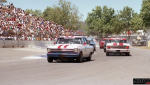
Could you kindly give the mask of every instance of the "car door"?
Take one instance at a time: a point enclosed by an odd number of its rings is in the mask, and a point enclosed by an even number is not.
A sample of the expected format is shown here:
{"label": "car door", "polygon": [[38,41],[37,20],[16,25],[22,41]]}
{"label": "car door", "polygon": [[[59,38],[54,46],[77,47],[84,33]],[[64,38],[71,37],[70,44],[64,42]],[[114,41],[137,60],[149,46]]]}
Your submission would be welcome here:
{"label": "car door", "polygon": [[85,50],[86,56],[85,54],[86,58],[89,54],[91,47],[90,49],[90,44],[89,44],[87,39],[85,37],[84,39],[86,44],[85,45]]}
{"label": "car door", "polygon": [[[90,41],[88,44],[88,40],[85,38],[87,42],[86,49],[86,53],[88,57],[90,53],[90,52],[94,50],[94,46],[90,45]],[[92,44],[94,42],[93,40]]]}
{"label": "car door", "polygon": [[82,47],[83,51],[83,55],[85,58],[86,54],[87,43],[85,38],[82,38],[83,42],[83,49]]}

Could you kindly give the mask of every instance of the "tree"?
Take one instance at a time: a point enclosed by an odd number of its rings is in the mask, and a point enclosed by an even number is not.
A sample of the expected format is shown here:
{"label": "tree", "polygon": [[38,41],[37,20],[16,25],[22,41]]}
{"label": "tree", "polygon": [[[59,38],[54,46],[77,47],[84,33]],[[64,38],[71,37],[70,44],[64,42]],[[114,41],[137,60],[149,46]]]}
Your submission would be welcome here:
{"label": "tree", "polygon": [[140,11],[140,16],[141,16],[143,21],[143,25],[146,27],[150,27],[150,0],[143,0],[142,3],[141,7],[142,5],[142,7]]}
{"label": "tree", "polygon": [[142,30],[143,29],[142,25],[143,27],[143,21],[141,17],[139,17],[141,16],[137,14],[136,16],[135,14],[134,18],[133,16],[130,22],[131,28],[132,28],[132,32],[136,33],[138,29],[139,30]]}
{"label": "tree", "polygon": [[111,21],[115,16],[115,12],[113,8],[109,8],[106,6],[100,7],[102,6],[96,6],[95,9],[93,9],[91,13],[89,13],[87,18],[86,21],[88,29],[88,31],[95,31],[95,34],[97,34],[98,32],[99,36],[103,36],[101,35],[106,34],[108,35],[113,33],[111,26],[113,24],[110,23]]}
{"label": "tree", "polygon": [[79,28],[81,26],[78,24],[82,17],[82,16],[79,12],[77,7],[76,6],[71,4],[72,3],[64,0],[60,0],[58,3],[58,5],[54,5],[53,7],[48,7],[44,10],[43,15],[46,20],[49,20],[61,25],[62,25],[66,28],[74,29],[75,30]]}
{"label": "tree", "polygon": [[0,3],[6,3],[8,1],[6,0],[0,0]]}
{"label": "tree", "polygon": [[30,14],[34,14],[34,16],[41,17],[43,17],[41,10],[37,10],[27,9],[24,11],[28,13],[28,14],[32,13]]}
{"label": "tree", "polygon": [[59,24],[63,21],[61,21],[62,14],[61,16],[60,8],[58,7],[52,8],[54,7],[48,7],[44,10],[43,15],[46,20],[52,21]]}
{"label": "tree", "polygon": [[123,31],[127,32],[131,30],[132,30],[131,27],[130,20],[131,22],[132,17],[136,16],[138,14],[133,11],[135,10],[131,10],[133,9],[127,6],[122,9],[124,10],[120,10],[119,13],[119,18],[121,25],[122,23],[122,29],[121,27],[122,31]]}
{"label": "tree", "polygon": [[[118,13],[119,23],[120,30],[119,28],[120,32],[121,33],[125,32],[126,36],[128,35],[128,41],[130,37],[130,36],[129,32],[134,29],[131,28],[131,22],[132,18],[136,16],[138,14],[133,11],[135,10],[131,10],[133,9],[127,6],[122,9],[124,10],[120,10]],[[133,23],[132,24],[133,26]]]}
{"label": "tree", "polygon": [[[149,32],[150,28],[150,0],[143,0],[142,3],[141,7],[142,5],[142,7],[140,11],[140,15],[143,21],[143,26],[142,27],[145,33],[146,32],[147,33],[146,37],[147,35],[147,39],[150,34]],[[148,43],[147,41],[147,45],[148,47]]]}

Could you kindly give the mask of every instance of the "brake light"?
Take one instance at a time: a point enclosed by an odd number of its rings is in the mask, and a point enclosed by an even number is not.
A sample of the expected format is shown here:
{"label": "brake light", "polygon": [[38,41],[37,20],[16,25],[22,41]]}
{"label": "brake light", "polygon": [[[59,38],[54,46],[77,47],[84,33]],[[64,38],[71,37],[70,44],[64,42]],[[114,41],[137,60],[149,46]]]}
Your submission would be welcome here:
{"label": "brake light", "polygon": [[107,49],[110,49],[110,46],[107,46]]}
{"label": "brake light", "polygon": [[126,46],[126,49],[129,49],[129,46]]}

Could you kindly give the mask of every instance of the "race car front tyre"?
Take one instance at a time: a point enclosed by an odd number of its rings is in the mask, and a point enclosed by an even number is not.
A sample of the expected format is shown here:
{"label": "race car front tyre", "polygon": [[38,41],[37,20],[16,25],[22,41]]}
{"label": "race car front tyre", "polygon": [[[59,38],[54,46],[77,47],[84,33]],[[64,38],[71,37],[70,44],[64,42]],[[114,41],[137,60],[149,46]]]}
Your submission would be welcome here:
{"label": "race car front tyre", "polygon": [[87,61],[91,61],[91,54],[89,54],[89,58],[88,56]]}
{"label": "race car front tyre", "polygon": [[83,54],[81,53],[80,53],[77,59],[77,62],[81,63],[82,62],[82,58]]}
{"label": "race car front tyre", "polygon": [[130,52],[128,52],[127,51],[126,56],[130,56]]}
{"label": "race car front tyre", "polygon": [[106,52],[106,56],[109,56],[109,52]]}
{"label": "race car front tyre", "polygon": [[96,51],[96,47],[94,47],[94,51]]}
{"label": "race car front tyre", "polygon": [[53,62],[53,58],[51,57],[47,57],[47,61],[50,63]]}

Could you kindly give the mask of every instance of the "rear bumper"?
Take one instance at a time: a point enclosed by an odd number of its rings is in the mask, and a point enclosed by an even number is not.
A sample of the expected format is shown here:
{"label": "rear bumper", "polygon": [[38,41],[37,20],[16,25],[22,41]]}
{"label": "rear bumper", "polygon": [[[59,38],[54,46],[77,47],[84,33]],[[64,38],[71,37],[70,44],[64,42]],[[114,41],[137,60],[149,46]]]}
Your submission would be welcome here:
{"label": "rear bumper", "polygon": [[130,52],[130,49],[106,49],[106,52],[115,52],[119,53],[124,52]]}
{"label": "rear bumper", "polygon": [[67,53],[47,53],[47,57],[59,58],[63,58],[61,57],[66,58],[76,58],[80,55],[79,54]]}

